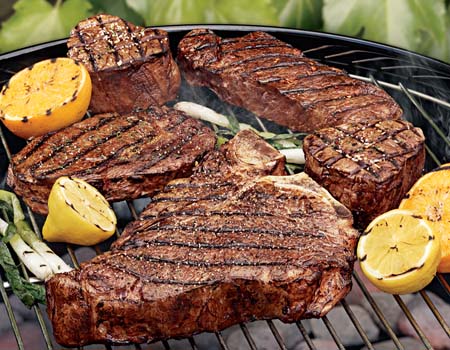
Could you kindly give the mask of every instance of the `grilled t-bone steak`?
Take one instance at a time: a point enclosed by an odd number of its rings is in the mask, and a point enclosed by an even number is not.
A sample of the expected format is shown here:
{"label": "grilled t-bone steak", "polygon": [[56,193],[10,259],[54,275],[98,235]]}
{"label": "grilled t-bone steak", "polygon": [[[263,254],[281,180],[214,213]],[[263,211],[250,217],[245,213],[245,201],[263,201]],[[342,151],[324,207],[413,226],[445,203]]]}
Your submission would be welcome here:
{"label": "grilled t-bone steak", "polygon": [[387,119],[395,119],[401,116],[402,110],[388,94],[374,85],[351,78],[342,70],[321,64],[314,60],[304,57],[300,50],[264,32],[254,32],[242,37],[223,39],[208,29],[196,29],[187,34],[178,44],[178,62],[188,83],[198,86],[206,86],[213,90],[225,101],[247,109],[259,116],[268,119],[293,130],[309,132],[324,127],[332,126],[347,122],[369,120],[376,118]]}
{"label": "grilled t-bone steak", "polygon": [[86,180],[102,192],[109,201],[129,199],[150,195],[160,189],[172,179],[189,175],[195,162],[215,146],[215,137],[212,131],[199,121],[189,117],[183,113],[167,107],[151,107],[147,110],[124,115],[110,113],[92,117],[56,132],[33,139],[28,145],[13,157],[8,172],[7,182],[17,194],[21,195],[33,211],[43,214],[47,213],[47,200],[53,183],[61,176],[73,176]]}
{"label": "grilled t-bone steak", "polygon": [[375,217],[397,206],[409,189],[421,175],[424,166],[425,158],[424,137],[421,129],[415,127],[406,121],[398,120],[385,120],[368,123],[351,123],[319,130],[305,138],[303,146],[306,158],[305,171],[314,179],[328,190],[332,195],[353,212],[356,224],[361,227],[365,227]]}
{"label": "grilled t-bone steak", "polygon": [[255,142],[249,130],[237,136],[218,152],[214,151],[197,169],[191,178],[170,183],[163,192],[156,196],[137,221],[127,227],[123,238],[114,245],[111,251],[83,264],[79,270],[56,275],[46,282],[48,311],[57,341],[64,346],[77,346],[98,342],[144,342],[172,337],[184,337],[203,331],[216,331],[237,323],[253,319],[276,318],[289,322],[306,317],[317,317],[323,315],[349,291],[357,233],[352,227],[351,213],[305,173],[292,176],[257,176],[269,173],[281,173],[282,158],[260,140]]}
{"label": "grilled t-bone steak", "polygon": [[129,112],[135,107],[146,108],[151,105],[161,105],[170,100],[175,98],[180,85],[180,74],[178,68],[171,55],[168,36],[167,32],[159,29],[153,29],[136,26],[116,16],[100,14],[82,21],[72,30],[68,43],[68,56],[85,65],[90,73],[93,87],[90,109],[93,113],[116,112],[122,113]]}

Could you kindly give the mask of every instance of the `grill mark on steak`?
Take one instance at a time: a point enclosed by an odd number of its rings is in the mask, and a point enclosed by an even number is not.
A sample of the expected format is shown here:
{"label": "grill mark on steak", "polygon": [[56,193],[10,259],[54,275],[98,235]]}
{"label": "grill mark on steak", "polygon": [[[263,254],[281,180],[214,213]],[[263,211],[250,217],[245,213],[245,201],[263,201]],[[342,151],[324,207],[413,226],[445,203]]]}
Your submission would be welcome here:
{"label": "grill mark on steak", "polygon": [[[139,124],[140,120],[136,119],[129,124],[121,127],[117,130],[112,130],[112,132],[101,139],[95,142],[92,146],[82,149],[80,149],[78,153],[74,156],[68,160],[56,167],[42,172],[35,178],[44,178],[49,175],[57,171],[65,168],[69,166],[74,163],[93,150],[97,148],[111,139],[114,135],[126,132],[134,127]],[[33,176],[36,171],[32,171]],[[43,162],[38,166],[42,166]]]}
{"label": "grill mark on steak", "polygon": [[253,56],[246,58],[240,59],[236,61],[231,62],[216,69],[213,68],[212,71],[215,73],[220,73],[232,67],[240,66],[244,66],[246,64],[256,62],[270,58],[275,59],[284,57],[285,58],[298,58],[298,55],[294,54],[283,53],[279,53],[275,52],[276,53],[264,53],[259,55]]}
{"label": "grill mark on steak", "polygon": [[186,144],[191,141],[194,136],[198,134],[199,129],[195,126],[188,130],[188,134],[184,134],[182,138],[175,140],[171,143],[167,143],[160,149],[156,149],[151,152],[152,156],[152,160],[143,166],[136,169],[136,173],[139,174],[149,168],[161,161],[167,158],[174,153],[182,148]]}
{"label": "grill mark on steak", "polygon": [[[260,211],[250,212],[228,211],[208,211],[195,209],[193,210],[189,210],[173,211],[169,212],[161,213],[157,216],[160,218],[167,218],[173,216],[210,216],[214,215],[221,216],[235,216],[233,215],[242,216],[256,217],[267,216],[273,216],[273,214],[266,212]],[[154,215],[145,215],[141,217],[140,216],[140,220],[146,220],[151,219],[157,217]]]}
{"label": "grill mark on steak", "polygon": [[[44,164],[75,141],[87,133],[98,129],[108,124],[114,120],[117,116],[116,114],[112,114],[107,117],[101,118],[98,123],[91,126],[85,129],[78,129],[79,133],[72,134],[70,138],[64,143],[52,149],[50,153],[39,162],[34,164],[30,166],[30,172],[34,173],[33,172]],[[52,133],[43,136],[42,139],[37,142],[36,145],[27,152],[25,154],[16,164],[20,164],[24,161],[43,145],[52,136],[56,133]]]}
{"label": "grill mark on steak", "polygon": [[[323,104],[330,102],[338,101],[349,100],[352,98],[367,96],[372,95],[373,94],[369,92],[354,92],[348,95],[335,97],[331,98],[319,99],[315,101],[307,103],[301,103],[304,108],[309,109],[317,107],[319,107]],[[337,112],[339,113],[349,111],[359,107],[351,106],[351,108],[349,109],[342,109],[342,111]],[[343,84],[339,85],[339,84],[336,86],[343,86]],[[368,105],[365,105],[361,107],[365,107]]]}
{"label": "grill mark on steak", "polygon": [[[146,228],[146,231],[164,230],[169,231],[176,231],[178,230],[183,231],[212,232],[218,234],[234,233],[239,232],[243,233],[262,234],[280,236],[297,236],[306,237],[325,238],[324,234],[320,232],[315,233],[313,232],[296,230],[294,231],[288,231],[272,229],[267,229],[256,227],[252,228],[240,227],[231,227],[223,226],[219,227],[179,225],[163,225],[158,222]],[[135,232],[138,234],[142,232],[139,230]]]}
{"label": "grill mark on steak", "polygon": [[101,32],[104,36],[104,39],[107,43],[110,50],[113,54],[115,61],[116,66],[121,60],[113,39],[111,36],[110,32],[106,29],[102,20],[101,16],[94,16],[97,21],[101,30]]}
{"label": "grill mark on steak", "polygon": [[87,44],[83,36],[83,35],[79,29],[79,28],[78,24],[75,28],[75,31],[76,35],[78,38],[88,56],[89,60],[91,63],[93,70],[93,72],[97,72],[98,71],[98,67],[97,62],[92,52],[91,48]]}
{"label": "grill mark on steak", "polygon": [[121,19],[121,20],[125,27],[129,35],[132,39],[134,43],[140,54],[142,60],[145,56],[145,54],[141,44],[141,42],[136,36],[132,30],[127,20]]}
{"label": "grill mark on steak", "polygon": [[285,62],[277,63],[271,66],[264,66],[251,69],[249,73],[251,73],[268,70],[268,71],[272,70],[272,71],[277,69],[278,68],[284,68],[289,67],[302,66],[307,65],[307,63],[302,61],[296,61],[292,62]]}
{"label": "grill mark on steak", "polygon": [[188,182],[185,182],[181,183],[170,183],[163,189],[168,190],[176,188],[181,189],[190,189],[207,187],[210,188],[217,188],[230,186],[235,184],[234,182],[230,182],[212,183],[203,183],[201,184]]}
{"label": "grill mark on steak", "polygon": [[[340,87],[350,86],[354,86],[356,84],[353,82],[344,83],[340,82],[338,82],[335,84],[319,87],[312,87],[296,88],[285,90],[280,90],[281,93],[285,95],[289,94],[298,93],[300,94],[306,92],[315,92],[324,91],[329,89],[331,90]],[[316,103],[324,101],[331,101],[334,99],[326,99],[328,100],[323,100],[312,102]],[[303,104],[304,106],[308,104]]]}
{"label": "grill mark on steak", "polygon": [[138,279],[149,283],[162,284],[169,284],[189,286],[199,286],[204,285],[213,284],[218,282],[218,280],[191,281],[186,281],[170,279],[163,279],[152,277],[147,276],[140,273],[136,271],[129,269],[126,265],[115,262],[108,261],[104,264],[120,272],[125,273],[138,278]]}
{"label": "grill mark on steak", "polygon": [[[150,262],[167,264],[178,265],[178,266],[182,265],[194,267],[213,267],[236,266],[286,266],[286,261],[259,261],[237,260],[233,260],[213,261],[215,262],[207,261],[198,261],[182,259],[177,259],[161,258],[150,255],[141,254],[137,255],[131,254],[126,251],[125,253],[127,258],[140,261],[144,260]],[[297,267],[304,267],[304,264],[299,264],[291,263],[290,265]]]}
{"label": "grill mark on steak", "polygon": [[[154,133],[150,133],[145,135],[137,139],[130,144],[125,145],[119,149],[114,152],[113,154],[109,154],[105,159],[100,162],[96,164],[96,167],[104,166],[108,163],[112,161],[117,159],[120,155],[122,153],[132,148],[142,144],[149,139],[151,139],[157,135]],[[176,122],[170,125],[166,130],[169,132],[171,132],[185,121],[188,119],[186,118],[178,118]],[[158,157],[154,157],[152,162],[148,163],[149,167],[154,165],[158,162],[171,155],[173,152],[168,153],[165,158]],[[76,174],[83,173],[88,174],[93,172],[96,170],[93,168],[89,169],[84,169],[80,171],[75,173]],[[183,147],[188,141],[183,143],[184,139],[181,139],[181,143],[179,144],[179,148]],[[157,152],[160,152],[160,150],[153,150],[152,155]]]}
{"label": "grill mark on steak", "polygon": [[[382,105],[387,101],[387,100],[384,99],[380,101],[370,102],[364,104],[358,105],[354,105],[346,106],[340,109],[335,110],[330,113],[333,116],[337,116],[335,115],[339,114],[354,110],[371,106]],[[360,95],[363,96],[367,96],[365,95]]]}
{"label": "grill mark on steak", "polygon": [[206,195],[208,196],[200,197],[159,197],[152,199],[152,203],[165,202],[184,202],[182,201],[191,202],[202,201],[206,200],[211,201],[215,201],[224,200],[228,198],[228,196],[224,195]]}
{"label": "grill mark on steak", "polygon": [[[303,84],[305,80],[306,80],[319,76],[324,76],[328,75],[333,76],[346,76],[346,74],[342,72],[338,72],[331,70],[320,70],[309,74],[302,74],[294,76],[298,79],[302,81]],[[274,82],[279,82],[290,78],[288,77],[275,77],[277,76],[265,79],[259,79],[258,82],[262,83],[262,84]],[[291,89],[294,90],[298,88],[296,88]],[[286,90],[284,91],[288,91],[290,90]]]}
{"label": "grill mark on steak", "polygon": [[190,248],[218,249],[231,249],[235,248],[242,249],[250,248],[254,249],[283,250],[296,250],[301,246],[290,247],[273,245],[255,244],[248,243],[234,242],[226,244],[217,244],[195,241],[197,242],[187,242],[167,240],[156,239],[152,240],[135,240],[127,242],[117,250],[126,250],[140,247],[153,245],[160,246],[176,246]]}
{"label": "grill mark on steak", "polygon": [[255,50],[263,48],[281,48],[288,47],[286,48],[291,48],[293,47],[287,44],[258,44],[256,45],[250,45],[240,48],[236,48],[226,50],[222,50],[221,54],[225,54],[230,53],[228,54],[244,51],[248,51]]}

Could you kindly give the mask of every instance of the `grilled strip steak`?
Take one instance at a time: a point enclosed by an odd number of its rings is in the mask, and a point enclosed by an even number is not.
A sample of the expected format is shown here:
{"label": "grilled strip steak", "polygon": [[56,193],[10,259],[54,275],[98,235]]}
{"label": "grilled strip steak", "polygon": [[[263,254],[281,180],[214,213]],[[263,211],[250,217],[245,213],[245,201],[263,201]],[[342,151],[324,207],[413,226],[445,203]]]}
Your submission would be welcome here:
{"label": "grilled strip steak", "polygon": [[178,62],[188,83],[198,86],[206,86],[213,90],[225,101],[247,109],[259,116],[270,120],[296,131],[308,132],[321,128],[349,122],[377,119],[398,119],[403,111],[388,94],[374,85],[351,78],[342,70],[324,65],[303,56],[301,51],[264,32],[254,32],[239,38],[223,39],[207,29],[196,29],[187,34],[178,45]]}
{"label": "grilled strip steak", "polygon": [[[280,157],[264,160],[262,156],[249,163],[245,148],[232,153],[228,145],[221,149],[220,160],[209,156],[191,178],[169,184],[151,203],[138,220],[126,227],[125,238],[116,243],[111,251],[83,264],[80,270],[56,275],[46,282],[48,311],[57,341],[64,346],[78,346],[90,343],[107,343],[145,342],[173,337],[184,337],[203,331],[216,331],[237,323],[253,319],[276,318],[289,322],[306,317],[317,317],[323,315],[349,291],[357,233],[352,227],[351,213],[328,193],[304,173],[292,176],[253,176],[279,171]],[[235,188],[222,191],[222,198],[216,194],[217,188],[227,185],[230,176],[239,183]],[[248,136],[248,132],[229,141],[239,148],[240,139]],[[233,170],[237,170],[237,178],[232,177]],[[175,193],[181,189],[182,194],[178,198]],[[226,173],[218,183],[222,170]],[[251,143],[245,141],[245,147],[251,147]]]}
{"label": "grilled strip steak", "polygon": [[41,214],[47,214],[47,200],[53,183],[61,176],[74,176],[85,180],[101,191],[108,201],[131,199],[149,195],[160,189],[172,179],[189,175],[194,163],[215,146],[215,137],[212,131],[200,122],[176,110],[166,107],[152,107],[147,110],[125,115],[113,114],[105,114],[92,117],[56,132],[33,139],[28,145],[13,157],[8,172],[7,183],[30,207],[34,211]]}
{"label": "grilled strip steak", "polygon": [[399,120],[385,120],[368,123],[361,123],[345,124],[319,130],[304,139],[303,147],[306,159],[305,170],[309,175],[328,190],[332,195],[353,212],[357,226],[364,227],[377,216],[389,210],[397,207],[403,197],[420,176],[424,167],[425,157],[424,138],[422,130],[405,121]]}
{"label": "grilled strip steak", "polygon": [[161,105],[170,100],[175,98],[180,85],[180,74],[178,68],[171,55],[168,36],[167,32],[159,29],[153,29],[136,26],[116,16],[100,14],[82,21],[72,30],[68,42],[68,56],[85,65],[90,73],[93,87],[90,109],[93,113],[117,112],[121,113],[130,112],[134,107],[146,108],[151,105]]}

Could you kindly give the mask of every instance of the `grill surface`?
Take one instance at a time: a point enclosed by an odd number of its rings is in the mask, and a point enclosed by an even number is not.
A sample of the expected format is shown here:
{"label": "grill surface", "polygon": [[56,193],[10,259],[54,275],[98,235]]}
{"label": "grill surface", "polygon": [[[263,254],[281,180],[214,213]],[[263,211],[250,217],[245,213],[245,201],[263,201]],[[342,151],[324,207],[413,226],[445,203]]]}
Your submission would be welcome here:
{"label": "grill surface", "polygon": [[[427,138],[426,144],[427,154],[426,170],[430,170],[443,163],[450,161],[450,103],[446,100],[450,90],[450,65],[402,50],[360,40],[327,34],[277,28],[242,26],[208,26],[223,36],[239,36],[249,31],[256,30],[266,31],[302,49],[307,56],[348,71],[352,77],[377,84],[393,96],[405,111],[405,117],[414,124],[422,128]],[[0,86],[4,84],[12,74],[39,60],[52,57],[65,56],[66,52],[65,40],[51,42],[0,56]],[[202,103],[226,114],[233,114],[241,121],[246,122],[261,130],[282,131],[279,127],[269,122],[261,120],[246,112],[222,103],[212,94],[202,89],[183,89],[179,100],[188,99]],[[0,187],[4,187],[7,160],[24,145],[24,141],[16,138],[1,126],[0,135],[3,146],[0,150]],[[404,349],[390,324],[370,293],[358,273],[354,272],[354,284],[360,288],[365,298],[384,327],[387,339],[392,339],[397,349]],[[9,286],[0,274],[0,291],[19,350],[24,348],[22,336],[9,300],[10,293]],[[119,220],[118,236],[126,223],[135,218],[145,203],[140,200],[114,204]],[[426,349],[433,349],[427,336],[420,327],[400,296],[392,296],[413,327]],[[344,299],[341,304],[365,345],[369,349],[375,349],[348,302]],[[48,349],[56,348],[57,344],[52,343],[51,331],[44,322],[45,310],[36,305],[33,310]],[[450,288],[447,276],[438,273],[430,288],[445,299],[450,301]],[[169,31],[173,53],[178,42],[194,26],[171,26],[162,28]],[[420,294],[446,334],[450,337],[450,329],[424,289]],[[288,348],[275,323],[269,320],[265,323],[281,350]],[[326,316],[322,320],[339,349],[345,348],[334,327]],[[62,248],[58,244],[54,249],[61,254],[68,253],[74,266],[79,267],[75,247],[69,246]],[[240,328],[249,348],[257,349],[254,337],[246,324],[239,324]],[[164,341],[156,344],[129,346],[136,349],[171,349],[170,341]],[[300,320],[296,326],[310,349],[316,349],[308,332]],[[27,208],[27,212],[35,231],[39,233],[44,219],[35,215]],[[216,332],[215,336],[217,344],[221,349],[229,349],[222,332]],[[187,339],[186,346],[192,349],[201,349],[196,343],[195,336]],[[111,242],[94,248],[98,255],[107,248]],[[105,349],[114,348],[106,344]],[[24,268],[23,275],[28,277]]]}

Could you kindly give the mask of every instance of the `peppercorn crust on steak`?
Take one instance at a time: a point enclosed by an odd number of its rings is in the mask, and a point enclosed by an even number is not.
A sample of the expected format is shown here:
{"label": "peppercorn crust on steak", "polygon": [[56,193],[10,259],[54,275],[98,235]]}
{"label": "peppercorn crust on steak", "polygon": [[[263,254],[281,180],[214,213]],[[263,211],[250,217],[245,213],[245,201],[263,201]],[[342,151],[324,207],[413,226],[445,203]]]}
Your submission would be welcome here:
{"label": "peppercorn crust on steak", "polygon": [[268,174],[284,175],[283,156],[250,131],[243,131],[219,150],[211,151],[190,178],[170,182],[152,201],[137,220],[128,225],[122,237],[113,245],[112,250],[82,265],[79,270],[56,275],[46,282],[48,312],[57,341],[64,346],[80,346],[91,343],[104,343],[149,342],[154,340],[190,336],[201,331],[217,331],[237,323],[256,319],[277,318],[289,322],[308,317],[318,317],[327,313],[350,289],[355,245],[359,234],[352,227],[351,213],[305,173],[292,176],[267,176]]}
{"label": "peppercorn crust on steak", "polygon": [[144,109],[152,105],[161,105],[175,98],[181,82],[180,74],[177,65],[173,59],[170,50],[168,33],[163,30],[139,27],[116,16],[100,14],[79,22],[76,27],[72,30],[67,44],[69,57],[86,66],[90,74],[93,87],[90,108],[92,113],[116,112],[123,113],[129,112],[134,108],[139,107]]}

